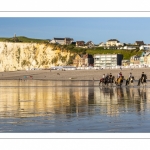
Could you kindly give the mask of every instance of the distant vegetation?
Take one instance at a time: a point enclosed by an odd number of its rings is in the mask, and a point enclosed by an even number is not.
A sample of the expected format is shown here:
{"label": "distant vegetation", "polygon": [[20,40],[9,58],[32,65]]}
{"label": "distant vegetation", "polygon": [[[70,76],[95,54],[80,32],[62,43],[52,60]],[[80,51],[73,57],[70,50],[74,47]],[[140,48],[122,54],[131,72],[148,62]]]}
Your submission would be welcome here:
{"label": "distant vegetation", "polygon": [[[18,37],[6,38],[0,38],[0,41],[5,42],[16,42],[29,43],[33,42],[34,43],[47,43],[47,45],[50,45],[53,47],[53,50],[58,50],[58,49],[62,51],[70,51],[71,53],[78,54],[85,54],[87,53],[92,55],[97,54],[123,54],[123,59],[127,59],[129,60],[131,56],[136,55],[141,55],[143,51],[137,49],[135,50],[127,50],[111,49],[105,49],[101,47],[85,48],[80,47],[76,47],[74,44],[68,45],[51,44],[49,42],[49,40],[43,39],[36,39],[30,38],[23,36],[16,36]],[[57,58],[53,59],[53,62],[57,61],[56,60],[56,59]],[[67,58],[61,58],[64,60]]]}
{"label": "distant vegetation", "polygon": [[54,44],[52,45],[56,48],[53,49],[67,50],[73,53],[80,54],[86,54],[86,53],[90,54],[94,56],[94,54],[123,54],[123,59],[127,60],[125,59],[129,60],[131,56],[135,55],[139,55],[139,56],[141,55],[143,51],[137,49],[135,50],[127,50],[121,49],[123,50],[119,49],[105,49],[101,47],[87,48],[76,47],[75,45],[58,45]]}
{"label": "distant vegetation", "polygon": [[36,39],[30,38],[23,36],[18,36],[16,37],[8,38],[0,37],[0,41],[3,42],[16,42],[29,43],[33,42],[34,43],[48,43],[48,40],[44,39]]}
{"label": "distant vegetation", "polygon": [[140,56],[141,55],[143,51],[139,50],[126,50],[122,49],[124,50],[118,49],[103,49],[98,48],[94,49],[87,49],[86,52],[92,55],[97,54],[123,54],[123,59],[125,60],[129,60],[131,56],[136,55]]}

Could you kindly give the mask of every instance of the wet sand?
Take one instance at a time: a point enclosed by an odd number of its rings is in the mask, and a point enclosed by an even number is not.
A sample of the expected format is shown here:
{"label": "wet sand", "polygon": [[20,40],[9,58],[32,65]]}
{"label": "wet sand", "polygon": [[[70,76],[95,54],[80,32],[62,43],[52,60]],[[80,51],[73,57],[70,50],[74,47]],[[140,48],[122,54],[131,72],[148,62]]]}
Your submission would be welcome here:
{"label": "wet sand", "polygon": [[103,74],[112,73],[113,76],[117,77],[117,75],[119,72],[123,72],[122,73],[125,78],[128,78],[130,72],[132,72],[132,74],[135,78],[135,80],[138,80],[143,72],[146,73],[148,80],[150,79],[150,72],[149,74],[150,68],[135,68],[133,69],[121,69],[123,70],[117,69],[109,69],[97,70],[93,69],[87,70],[68,70],[64,71],[60,70],[39,70],[21,71],[1,72],[0,73],[0,80],[98,80],[103,77],[102,76]]}

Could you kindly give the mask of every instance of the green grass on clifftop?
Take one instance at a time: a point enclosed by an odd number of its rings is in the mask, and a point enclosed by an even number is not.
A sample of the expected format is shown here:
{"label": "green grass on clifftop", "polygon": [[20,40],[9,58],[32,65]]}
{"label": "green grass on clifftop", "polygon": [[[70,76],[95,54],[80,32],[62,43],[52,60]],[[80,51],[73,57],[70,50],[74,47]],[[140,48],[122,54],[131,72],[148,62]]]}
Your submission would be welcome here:
{"label": "green grass on clifftop", "polygon": [[137,55],[140,56],[141,55],[143,51],[139,50],[127,50],[113,49],[108,49],[110,50],[104,49],[90,49],[86,50],[87,53],[92,55],[97,54],[123,54],[123,59],[125,60],[129,60],[131,56]]}
{"label": "green grass on clifftop", "polygon": [[46,43],[49,41],[45,39],[38,39],[30,38],[23,36],[18,36],[16,37],[7,38],[5,37],[0,37],[0,41],[3,42],[16,42],[29,43],[33,42],[34,43]]}
{"label": "green grass on clifftop", "polygon": [[100,47],[90,48],[84,49],[86,48],[77,47],[70,45],[71,46],[66,46],[66,50],[67,49],[71,52],[79,54],[83,54],[87,53],[93,55],[94,57],[94,54],[123,54],[123,59],[125,60],[129,60],[131,56],[136,55],[141,56],[141,55],[143,51],[141,50],[136,49],[138,50],[132,50],[116,49],[105,49]]}

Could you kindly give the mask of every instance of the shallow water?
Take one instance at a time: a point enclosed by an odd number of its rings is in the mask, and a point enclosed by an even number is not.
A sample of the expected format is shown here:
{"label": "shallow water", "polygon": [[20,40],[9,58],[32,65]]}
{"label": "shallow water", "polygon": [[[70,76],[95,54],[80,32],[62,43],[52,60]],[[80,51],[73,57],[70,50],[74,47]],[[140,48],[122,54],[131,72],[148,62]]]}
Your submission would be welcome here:
{"label": "shallow water", "polygon": [[2,80],[0,84],[0,132],[9,133],[55,133],[92,133],[133,133],[150,132],[150,91],[149,84],[146,85],[146,87],[141,86],[141,87],[134,86],[124,87],[126,86],[118,87],[114,86],[110,87],[99,86],[97,81],[39,81],[29,80],[25,81],[9,80]]}

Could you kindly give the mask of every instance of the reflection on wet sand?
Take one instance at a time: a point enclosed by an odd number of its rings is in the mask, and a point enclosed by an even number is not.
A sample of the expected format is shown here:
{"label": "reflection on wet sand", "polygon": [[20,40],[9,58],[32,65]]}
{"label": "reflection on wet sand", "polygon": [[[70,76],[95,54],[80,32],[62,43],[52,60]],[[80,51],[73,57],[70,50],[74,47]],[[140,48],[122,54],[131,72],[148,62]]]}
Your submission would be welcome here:
{"label": "reflection on wet sand", "polygon": [[[150,107],[150,105],[147,105],[149,102],[148,96],[149,92],[149,88],[119,87],[94,87],[90,86],[84,87],[63,87],[59,86],[49,87],[50,82],[41,81],[37,82],[39,81],[32,82],[32,87],[30,82],[15,81],[11,81],[9,84],[15,87],[5,87],[8,85],[8,80],[7,83],[4,81],[0,83],[0,96],[1,94],[0,101],[0,117],[28,117],[45,116],[49,115],[50,116],[58,114],[67,115],[67,114],[83,115],[105,114],[111,116],[117,116],[121,113],[131,110],[140,114]],[[91,83],[85,82],[81,84],[86,84],[91,85]],[[56,84],[60,84],[57,80]],[[41,87],[38,87],[39,83]]]}
{"label": "reflection on wet sand", "polygon": [[133,113],[135,111],[139,113],[141,113],[145,111],[145,109],[150,106],[145,104],[149,103],[148,97],[149,89],[143,88],[123,87],[125,88],[119,87],[115,87],[117,88],[110,88],[100,89],[101,99],[100,97],[101,101],[98,103],[104,103],[107,107],[106,113],[109,115],[119,115],[119,113],[128,111],[132,109]]}

